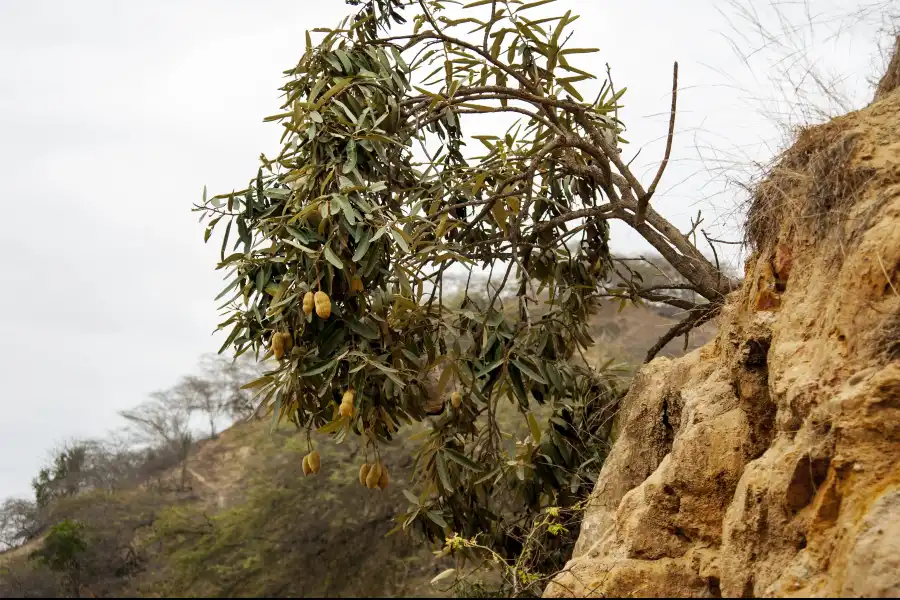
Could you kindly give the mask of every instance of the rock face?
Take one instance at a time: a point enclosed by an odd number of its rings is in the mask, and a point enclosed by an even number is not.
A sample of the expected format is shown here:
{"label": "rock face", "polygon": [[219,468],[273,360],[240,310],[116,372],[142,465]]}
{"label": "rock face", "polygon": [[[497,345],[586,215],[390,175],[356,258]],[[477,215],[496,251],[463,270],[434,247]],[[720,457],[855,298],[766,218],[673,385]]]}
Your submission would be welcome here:
{"label": "rock face", "polygon": [[748,264],[744,286],[730,297],[719,318],[717,338],[681,359],[656,359],[639,372],[620,413],[621,432],[597,482],[572,560],[544,592],[547,597],[588,596],[900,596],[900,89],[894,89],[863,110],[804,131],[757,191],[749,213],[748,236],[756,251]]}

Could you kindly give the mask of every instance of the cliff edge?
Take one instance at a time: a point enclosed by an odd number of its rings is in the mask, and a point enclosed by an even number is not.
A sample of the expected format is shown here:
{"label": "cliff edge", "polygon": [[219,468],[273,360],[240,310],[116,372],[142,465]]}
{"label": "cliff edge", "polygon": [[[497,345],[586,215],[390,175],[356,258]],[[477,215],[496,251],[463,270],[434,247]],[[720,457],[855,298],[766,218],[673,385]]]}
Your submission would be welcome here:
{"label": "cliff edge", "polygon": [[642,368],[622,406],[620,435],[598,479],[572,560],[544,592],[547,597],[588,596],[900,596],[900,88],[900,58],[895,57],[872,105],[803,132],[756,191],[748,216],[748,238],[755,251],[748,263],[743,287],[731,295],[718,320],[718,333],[710,343],[679,359],[658,358]]}

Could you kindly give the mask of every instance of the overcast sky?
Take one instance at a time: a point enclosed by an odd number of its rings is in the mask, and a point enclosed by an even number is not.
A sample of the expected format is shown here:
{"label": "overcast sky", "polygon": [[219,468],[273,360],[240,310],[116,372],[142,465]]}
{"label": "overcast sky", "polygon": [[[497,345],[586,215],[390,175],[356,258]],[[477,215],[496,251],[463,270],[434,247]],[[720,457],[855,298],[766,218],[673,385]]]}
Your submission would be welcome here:
{"label": "overcast sky", "polygon": [[[198,201],[204,184],[214,193],[242,187],[255,172],[258,154],[275,151],[281,130],[261,119],[278,111],[282,72],[302,54],[304,29],[335,24],[348,8],[340,0],[118,0],[45,1],[0,0],[0,178],[2,193],[0,270],[5,284],[0,303],[0,496],[30,495],[29,482],[57,442],[72,437],[99,436],[121,425],[116,414],[194,370],[199,355],[219,348],[211,334],[218,320],[213,299],[221,287],[215,247],[205,246],[191,203]],[[561,7],[582,14],[572,44],[601,48],[595,72],[610,62],[617,86],[628,86],[624,116],[633,151],[647,143],[635,164],[649,170],[660,155],[667,117],[672,60],[680,61],[682,89],[674,161],[653,203],[683,228],[700,207],[726,229],[712,231],[737,236],[739,190],[723,188],[714,168],[734,160],[739,174],[754,160],[766,160],[782,141],[777,123],[764,113],[785,107],[760,100],[777,98],[765,75],[772,45],[743,64],[732,51],[729,37],[744,48],[754,47],[754,31],[721,0],[560,0]],[[798,34],[850,79],[843,82],[858,105],[871,95],[866,81],[880,66],[871,18],[833,41],[811,29]],[[841,0],[810,0],[812,17],[848,3]],[[613,242],[618,251],[638,251],[635,236],[624,234]]]}

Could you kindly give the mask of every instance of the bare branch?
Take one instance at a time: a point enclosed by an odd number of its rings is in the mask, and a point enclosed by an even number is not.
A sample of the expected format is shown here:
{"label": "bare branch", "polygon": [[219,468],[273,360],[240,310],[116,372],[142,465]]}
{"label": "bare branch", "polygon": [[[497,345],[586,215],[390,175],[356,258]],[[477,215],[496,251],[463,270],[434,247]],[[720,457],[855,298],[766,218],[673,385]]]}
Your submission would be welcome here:
{"label": "bare branch", "polygon": [[717,315],[721,308],[720,304],[710,303],[697,308],[686,318],[671,329],[655,343],[646,355],[645,362],[649,362],[672,340],[681,335],[686,335],[693,329],[705,323]]}
{"label": "bare branch", "polygon": [[636,213],[636,222],[639,224],[643,222],[647,206],[658,184],[662,177],[669,160],[673,141],[677,101],[678,79],[678,64],[676,60],[673,69],[673,75],[672,96],[669,125],[666,148],[663,160],[646,194],[640,197]]}

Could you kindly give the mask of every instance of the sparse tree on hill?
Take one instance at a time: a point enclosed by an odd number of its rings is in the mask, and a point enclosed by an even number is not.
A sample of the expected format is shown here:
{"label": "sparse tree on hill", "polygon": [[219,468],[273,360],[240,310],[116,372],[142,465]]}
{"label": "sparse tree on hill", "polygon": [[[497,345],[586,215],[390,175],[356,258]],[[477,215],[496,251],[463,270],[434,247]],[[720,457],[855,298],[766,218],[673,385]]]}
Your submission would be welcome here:
{"label": "sparse tree on hill", "polygon": [[252,390],[241,389],[243,385],[261,376],[264,372],[259,363],[244,356],[233,359],[221,355],[207,354],[201,357],[200,365],[202,379],[212,383],[218,391],[221,411],[235,419],[243,419],[254,415],[253,394]]}
{"label": "sparse tree on hill", "polygon": [[169,453],[176,457],[181,466],[180,487],[185,486],[188,459],[193,439],[190,429],[190,420],[191,406],[185,402],[184,397],[168,392],[154,392],[150,399],[131,410],[118,413],[132,425],[139,441],[151,445],[153,450]]}
{"label": "sparse tree on hill", "polygon": [[40,529],[39,511],[35,502],[29,500],[17,498],[8,498],[0,506],[0,552],[16,547],[32,538]]}

